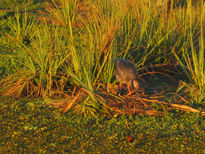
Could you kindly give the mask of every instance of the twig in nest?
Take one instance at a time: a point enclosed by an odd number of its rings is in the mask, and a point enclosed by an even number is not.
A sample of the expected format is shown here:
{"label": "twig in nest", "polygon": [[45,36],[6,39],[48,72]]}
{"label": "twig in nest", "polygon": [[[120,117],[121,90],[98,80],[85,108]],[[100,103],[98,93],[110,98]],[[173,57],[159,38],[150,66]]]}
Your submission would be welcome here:
{"label": "twig in nest", "polygon": [[[184,111],[187,111],[195,113],[199,113],[200,111],[189,106],[178,104],[169,104],[173,107]],[[205,112],[201,112],[201,115],[204,116],[205,116]]]}
{"label": "twig in nest", "polygon": [[146,73],[140,74],[139,77],[149,74],[161,74],[168,77],[174,81],[176,80],[170,75],[166,73],[160,72],[148,72]]}
{"label": "twig in nest", "polygon": [[139,113],[137,114],[142,115],[157,116],[163,116],[163,114],[162,113],[155,110],[140,109],[129,109],[124,111],[116,108],[113,108],[113,109],[116,113],[123,114],[132,114]]}

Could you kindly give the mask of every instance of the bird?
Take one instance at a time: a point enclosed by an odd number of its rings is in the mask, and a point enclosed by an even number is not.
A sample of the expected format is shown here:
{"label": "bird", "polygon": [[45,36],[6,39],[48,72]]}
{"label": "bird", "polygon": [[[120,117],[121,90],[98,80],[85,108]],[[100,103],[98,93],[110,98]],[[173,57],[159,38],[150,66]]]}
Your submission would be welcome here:
{"label": "bird", "polygon": [[139,83],[137,79],[137,75],[139,74],[135,67],[132,63],[127,60],[123,59],[116,59],[114,62],[114,66],[116,78],[120,83],[120,89],[121,91],[122,84],[127,84],[128,92],[129,92],[128,95],[132,94],[131,93],[130,87],[134,86],[137,89],[139,89]]}

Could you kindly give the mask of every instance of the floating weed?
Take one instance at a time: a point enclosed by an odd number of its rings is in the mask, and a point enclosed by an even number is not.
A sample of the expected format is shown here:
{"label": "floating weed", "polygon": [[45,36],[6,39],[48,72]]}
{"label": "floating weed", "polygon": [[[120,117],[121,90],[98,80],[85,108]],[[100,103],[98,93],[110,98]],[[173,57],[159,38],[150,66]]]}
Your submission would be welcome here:
{"label": "floating weed", "polygon": [[[203,124],[198,123],[199,121],[203,121],[203,117],[197,116],[193,114],[185,114],[180,116],[180,118],[175,116],[171,117],[158,117],[134,116],[132,117],[123,115],[115,118],[105,120],[104,117],[99,117],[99,122],[90,126],[91,120],[74,115],[70,113],[59,116],[63,118],[59,121],[52,118],[51,115],[55,115],[56,111],[54,110],[47,110],[47,107],[46,107],[41,110],[23,110],[19,113],[15,112],[11,118],[7,116],[13,112],[13,110],[4,113],[4,118],[1,124],[3,133],[1,137],[2,141],[1,150],[6,151],[12,150],[13,151],[34,151],[38,152],[42,151],[47,152],[64,152],[68,151],[77,152],[111,152],[143,152],[166,152],[167,148],[171,152],[193,152],[191,151],[200,152],[203,148]],[[24,112],[31,113],[32,118],[28,119],[20,120],[18,116],[26,113]],[[128,143],[127,138],[132,135],[135,138],[132,143]],[[20,123],[32,130],[29,131],[25,131]],[[41,123],[45,118],[47,122]],[[8,136],[12,138],[12,140],[8,140]],[[129,123],[127,128],[126,120]],[[20,102],[19,103],[26,104],[26,102]],[[14,119],[18,120],[17,124]],[[13,103],[9,102],[10,106]],[[92,122],[96,120],[93,119]]]}

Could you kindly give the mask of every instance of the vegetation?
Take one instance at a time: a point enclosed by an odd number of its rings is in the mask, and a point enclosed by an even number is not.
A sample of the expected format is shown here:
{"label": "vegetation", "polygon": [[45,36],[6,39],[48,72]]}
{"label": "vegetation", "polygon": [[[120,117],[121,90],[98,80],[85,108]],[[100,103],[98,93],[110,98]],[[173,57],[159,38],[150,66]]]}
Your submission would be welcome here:
{"label": "vegetation", "polygon": [[[136,150],[140,152],[164,152],[168,150],[178,152],[191,152],[196,151],[202,154],[204,141],[203,120],[205,101],[205,62],[204,58],[205,14],[205,4],[203,0],[192,1],[188,0],[164,0],[120,0],[116,1],[108,0],[49,0],[45,1],[39,0],[16,0],[15,4],[10,0],[0,0],[0,77],[1,113],[2,126],[1,132],[3,135],[1,141],[5,143],[0,145],[5,152],[14,150],[21,151],[32,150],[40,152],[65,152],[69,148],[70,152],[91,151],[106,152],[112,150],[116,152],[121,149],[127,151]],[[140,91],[133,91],[133,96],[127,96],[124,91],[120,94],[114,74],[114,60],[119,57],[128,59],[133,62],[140,72],[139,79],[144,88]],[[128,136],[135,138],[133,142],[127,141]],[[133,114],[143,115],[142,117],[130,116]],[[143,116],[145,115],[159,116],[157,118]],[[107,151],[101,147],[102,143],[107,147]],[[39,133],[43,135],[41,137],[33,135]],[[25,134],[29,136],[34,140],[30,141]],[[183,111],[198,112],[191,114]],[[54,111],[50,106],[59,109]],[[20,140],[26,140],[21,145]],[[87,118],[80,117],[76,115],[82,115]],[[59,110],[66,114],[60,114]],[[93,136],[88,130],[92,130]],[[101,135],[107,138],[105,141]],[[5,141],[9,138],[14,140]],[[62,151],[57,149],[61,146]],[[124,115],[118,117],[119,113]],[[30,118],[34,115],[38,117]],[[82,136],[78,137],[79,132]],[[89,144],[93,145],[91,149]]]}
{"label": "vegetation", "polygon": [[94,118],[88,119],[77,116],[70,113],[66,114],[62,114],[44,104],[42,101],[36,100],[29,101],[21,99],[22,100],[1,99],[1,111],[0,118],[1,122],[0,129],[1,136],[0,151],[2,153],[24,152],[51,153],[62,153],[66,152],[77,153],[86,153],[90,152],[99,153],[116,153],[120,152],[153,153],[204,153],[204,117],[197,114],[190,114],[174,113],[168,116],[155,118],[157,117],[122,116],[110,118],[106,116],[102,116],[98,118]]}

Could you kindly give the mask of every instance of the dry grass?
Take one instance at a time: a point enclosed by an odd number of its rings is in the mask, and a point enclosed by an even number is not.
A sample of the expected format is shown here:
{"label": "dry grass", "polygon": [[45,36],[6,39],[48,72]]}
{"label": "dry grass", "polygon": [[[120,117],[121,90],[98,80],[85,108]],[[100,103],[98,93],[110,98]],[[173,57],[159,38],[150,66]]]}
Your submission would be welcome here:
{"label": "dry grass", "polygon": [[[106,0],[102,1],[80,0],[75,1],[69,0],[47,0],[42,9],[37,11],[38,15],[30,17],[30,12],[20,10],[14,11],[14,15],[9,22],[10,31],[4,36],[10,41],[11,47],[11,54],[5,52],[3,57],[15,62],[12,64],[14,71],[9,72],[5,78],[1,79],[0,84],[2,88],[0,91],[3,96],[22,97],[41,97],[45,99],[50,99],[63,98],[55,100],[51,105],[62,108],[62,113],[73,110],[84,115],[88,113],[94,115],[101,109],[109,114],[113,110],[123,113],[125,111],[132,114],[141,112],[145,114],[162,115],[152,108],[154,103],[163,104],[164,108],[163,112],[170,107],[167,103],[166,96],[172,103],[182,103],[189,105],[194,102],[204,103],[204,61],[203,57],[204,46],[203,39],[204,27],[203,23],[204,9],[204,2],[202,6],[192,6],[191,2],[187,2],[187,6],[181,7],[176,7],[173,0],[162,2],[163,1],[139,0],[119,0],[118,2]],[[118,97],[118,90],[114,76],[114,66],[113,62],[116,57],[126,58],[132,61],[140,71],[139,80],[146,83],[152,88],[147,88],[148,91],[158,91],[154,94],[146,94],[146,91],[133,92],[132,97],[124,95]],[[185,76],[190,80],[185,80],[177,90],[178,84],[173,83],[166,87],[160,87],[157,82],[150,84],[147,80],[153,81],[160,75],[167,78],[166,82],[175,81],[174,73],[178,73],[179,77]],[[173,99],[164,94],[166,89],[174,89],[171,94],[177,96]],[[116,88],[109,87],[110,83]],[[195,8],[201,8],[200,12]]]}

